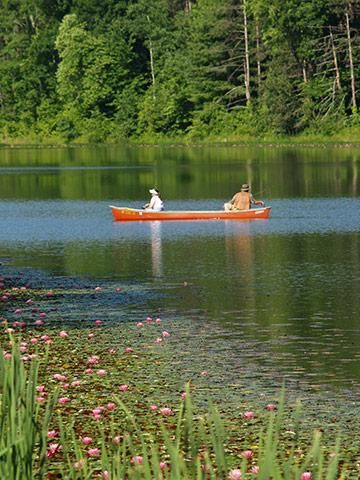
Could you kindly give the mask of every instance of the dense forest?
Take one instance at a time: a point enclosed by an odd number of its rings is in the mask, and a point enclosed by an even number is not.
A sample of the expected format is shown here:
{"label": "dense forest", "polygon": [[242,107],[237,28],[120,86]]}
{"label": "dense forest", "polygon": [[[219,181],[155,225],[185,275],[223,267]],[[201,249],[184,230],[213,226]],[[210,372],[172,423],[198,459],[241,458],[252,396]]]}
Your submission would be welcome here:
{"label": "dense forest", "polygon": [[332,135],[342,131],[360,131],[359,95],[360,75],[359,0],[4,0],[0,0],[0,128],[2,143],[19,140],[56,142],[106,142],[137,141],[159,142],[167,139],[187,141],[247,139],[286,136]]}

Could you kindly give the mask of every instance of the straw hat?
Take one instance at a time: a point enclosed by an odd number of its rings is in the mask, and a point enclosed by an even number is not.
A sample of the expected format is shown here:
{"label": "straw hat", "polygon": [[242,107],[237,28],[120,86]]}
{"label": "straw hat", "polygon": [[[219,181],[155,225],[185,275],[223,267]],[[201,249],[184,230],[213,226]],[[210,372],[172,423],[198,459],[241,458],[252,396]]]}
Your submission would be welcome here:
{"label": "straw hat", "polygon": [[250,187],[249,186],[248,184],[243,184],[241,188],[241,191],[245,192],[249,192]]}

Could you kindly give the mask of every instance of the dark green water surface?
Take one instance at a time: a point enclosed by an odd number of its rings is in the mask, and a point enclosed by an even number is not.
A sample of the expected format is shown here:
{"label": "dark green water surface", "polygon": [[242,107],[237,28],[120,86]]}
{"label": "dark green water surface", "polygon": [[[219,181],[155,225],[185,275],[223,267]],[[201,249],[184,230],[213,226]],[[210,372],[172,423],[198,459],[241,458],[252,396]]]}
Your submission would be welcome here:
{"label": "dark green water surface", "polygon": [[[151,296],[134,296],[118,310],[118,315],[108,314],[108,322],[139,321],[149,312],[160,311],[162,316],[179,331],[179,351],[188,363],[200,370],[215,361],[217,371],[228,385],[240,380],[248,384],[260,377],[265,386],[286,378],[290,385],[352,399],[358,398],[360,381],[360,176],[360,150],[353,148],[249,148],[245,147],[171,148],[81,147],[65,149],[0,149],[0,256],[3,262],[25,269],[31,267],[62,278],[83,279],[97,285],[117,284],[124,288],[151,291]],[[149,197],[148,188],[158,186],[168,209],[219,209],[244,182],[251,183],[254,193],[272,207],[271,219],[248,222],[231,221],[114,223],[108,205],[141,207]],[[74,314],[69,320],[76,321]]]}

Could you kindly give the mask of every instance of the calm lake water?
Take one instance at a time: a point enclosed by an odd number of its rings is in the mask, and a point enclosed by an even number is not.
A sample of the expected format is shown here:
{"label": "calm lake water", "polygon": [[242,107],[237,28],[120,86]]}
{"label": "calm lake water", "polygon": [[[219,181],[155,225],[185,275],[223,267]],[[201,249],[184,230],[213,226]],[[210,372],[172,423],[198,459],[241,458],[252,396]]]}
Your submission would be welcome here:
{"label": "calm lake water", "polygon": [[[359,394],[360,378],[360,196],[360,148],[250,148],[246,147],[166,148],[81,147],[65,149],[0,149],[0,256],[19,268],[34,267],[53,275],[89,280],[97,284],[112,282],[125,286],[134,284],[152,291],[153,295],[146,303],[133,301],[122,308],[122,319],[146,314],[146,309],[160,308],[163,316],[186,325],[186,348],[194,347],[191,361],[196,363],[196,349],[201,337],[201,354],[216,360],[224,378],[231,369],[233,377],[248,365],[267,381],[285,377],[308,388],[345,396]],[[154,222],[117,223],[112,221],[109,204],[139,207],[149,199],[148,189],[156,185],[161,190],[167,209],[219,209],[244,182],[251,183],[254,194],[273,207],[270,219],[252,221]]]}

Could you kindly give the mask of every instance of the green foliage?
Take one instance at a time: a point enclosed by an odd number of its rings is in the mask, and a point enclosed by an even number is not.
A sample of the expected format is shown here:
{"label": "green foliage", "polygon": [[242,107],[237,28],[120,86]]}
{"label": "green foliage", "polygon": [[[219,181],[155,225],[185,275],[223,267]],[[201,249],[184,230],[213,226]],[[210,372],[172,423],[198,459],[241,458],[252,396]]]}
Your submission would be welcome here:
{"label": "green foliage", "polygon": [[[119,427],[112,417],[108,423],[100,422],[97,446],[101,455],[98,459],[85,456],[75,425],[76,414],[60,414],[55,419],[54,410],[57,394],[50,391],[43,404],[36,401],[39,376],[45,373],[40,370],[46,368],[46,361],[32,360],[26,367],[21,359],[18,345],[12,339],[13,347],[11,352],[6,352],[11,358],[0,357],[0,477],[18,480],[31,480],[38,478],[52,477],[78,480],[98,477],[107,478],[152,479],[157,478],[181,479],[204,478],[204,471],[211,478],[228,478],[232,469],[242,470],[244,478],[252,478],[253,459],[242,458],[242,445],[237,446],[236,454],[228,454],[234,447],[228,448],[229,439],[217,409],[211,405],[203,415],[195,414],[191,399],[190,384],[185,387],[185,398],[181,402],[176,417],[161,421],[156,429],[146,429],[118,395],[113,399],[121,413],[122,433],[117,442],[111,441]],[[301,472],[310,471],[318,480],[334,480],[338,478],[339,440],[330,459],[325,459],[320,432],[315,432],[311,446],[302,460],[295,452],[300,448],[295,441],[286,455],[281,445],[281,435],[284,428],[284,395],[281,396],[277,410],[270,413],[266,430],[260,435],[259,446],[255,448],[257,460],[258,478],[280,480],[287,478],[300,478]],[[58,424],[55,431],[60,433],[56,440],[48,443],[47,434],[54,422]],[[55,449],[51,454],[50,443]],[[52,459],[53,454],[57,456],[57,460]]]}
{"label": "green foliage", "polygon": [[292,66],[287,63],[285,57],[276,55],[269,66],[268,76],[265,81],[260,98],[261,105],[260,108],[260,117],[264,117],[269,130],[279,134],[289,134],[294,133],[295,127],[295,117],[293,112],[299,108],[299,102],[295,84],[290,80]]}
{"label": "green foliage", "polygon": [[[130,2],[125,0],[13,0],[1,3],[0,60],[0,127],[4,140],[12,137],[55,138],[68,141],[90,137],[99,141],[159,136],[187,135],[193,138],[206,138],[210,135],[295,134],[311,130],[330,135],[345,123],[350,128],[357,122],[353,111],[345,12],[349,13],[351,45],[353,49],[355,89],[360,77],[358,19],[359,13],[354,1],[336,0],[223,0],[134,0]],[[251,106],[245,95],[245,54],[248,54]],[[247,127],[239,116],[239,107],[248,106],[247,114],[251,113],[251,126]],[[334,92],[334,51],[337,59],[341,87]],[[248,52],[245,48],[245,17],[247,26]],[[330,25],[333,39],[330,43]]]}
{"label": "green foliage", "polygon": [[0,355],[0,472],[1,478],[5,478],[17,480],[33,480],[37,474],[43,477],[46,458],[46,437],[54,397],[48,400],[43,411],[39,407],[35,400],[39,363],[31,363],[29,368],[25,367],[21,359],[18,347],[14,345],[11,351],[6,353],[12,357],[6,360]]}

